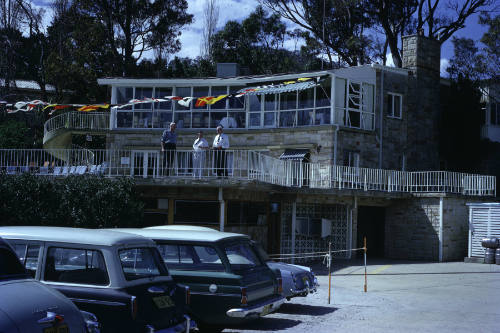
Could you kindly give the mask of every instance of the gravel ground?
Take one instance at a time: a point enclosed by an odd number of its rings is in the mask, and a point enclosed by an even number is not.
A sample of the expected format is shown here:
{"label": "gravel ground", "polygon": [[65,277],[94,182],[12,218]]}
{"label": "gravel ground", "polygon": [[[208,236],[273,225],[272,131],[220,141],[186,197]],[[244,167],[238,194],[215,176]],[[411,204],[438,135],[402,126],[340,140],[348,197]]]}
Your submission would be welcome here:
{"label": "gravel ground", "polygon": [[383,260],[375,262],[368,266],[368,293],[363,292],[364,278],[364,269],[360,262],[350,262],[334,266],[331,304],[327,304],[328,290],[328,277],[324,266],[313,266],[321,285],[318,292],[303,298],[295,298],[283,305],[277,312],[242,326],[224,330],[224,332],[250,332],[271,331],[298,332],[410,332],[500,332],[500,265],[493,265],[457,262],[451,263],[426,263]]}

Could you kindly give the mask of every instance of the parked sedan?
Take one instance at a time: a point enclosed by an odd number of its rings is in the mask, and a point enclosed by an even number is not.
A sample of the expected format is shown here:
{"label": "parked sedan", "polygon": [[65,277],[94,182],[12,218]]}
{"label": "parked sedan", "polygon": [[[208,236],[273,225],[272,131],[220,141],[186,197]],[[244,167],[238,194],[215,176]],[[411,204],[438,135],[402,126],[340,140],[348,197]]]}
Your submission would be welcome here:
{"label": "parked sedan", "polygon": [[256,242],[253,242],[254,247],[261,258],[270,268],[280,270],[283,281],[283,295],[289,300],[294,297],[298,297],[299,296],[304,297],[311,293],[316,292],[319,285],[318,281],[311,269],[311,268],[304,266],[272,261],[260,243]]}
{"label": "parked sedan", "polygon": [[82,312],[67,298],[59,292],[31,278],[14,252],[5,241],[0,238],[0,332],[7,333],[39,332],[48,333],[84,333],[99,333],[99,325],[96,318],[90,313]]}

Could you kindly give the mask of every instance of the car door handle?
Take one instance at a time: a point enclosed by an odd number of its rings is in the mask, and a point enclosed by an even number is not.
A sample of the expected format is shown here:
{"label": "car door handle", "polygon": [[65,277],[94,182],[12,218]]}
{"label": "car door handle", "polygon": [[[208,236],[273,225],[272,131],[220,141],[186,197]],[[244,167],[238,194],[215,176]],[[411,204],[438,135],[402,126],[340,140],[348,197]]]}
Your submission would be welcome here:
{"label": "car door handle", "polygon": [[163,288],[156,286],[152,286],[148,288],[148,292],[154,294],[158,294],[165,293],[165,290]]}
{"label": "car door handle", "polygon": [[53,312],[47,311],[46,315],[47,316],[37,321],[40,324],[52,324],[59,323],[63,321],[64,321],[64,316],[62,315],[57,314]]}

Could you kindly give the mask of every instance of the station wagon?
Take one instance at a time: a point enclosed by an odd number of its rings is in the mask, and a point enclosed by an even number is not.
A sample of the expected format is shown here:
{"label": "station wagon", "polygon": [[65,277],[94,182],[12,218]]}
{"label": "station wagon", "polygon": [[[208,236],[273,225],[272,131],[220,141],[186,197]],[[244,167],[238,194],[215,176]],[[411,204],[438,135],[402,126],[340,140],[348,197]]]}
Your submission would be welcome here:
{"label": "station wagon", "polygon": [[258,256],[252,246],[249,238],[245,235],[212,231],[145,229],[117,229],[122,231],[141,235],[153,239],[156,243],[165,262],[176,282],[191,286],[191,302],[190,306],[191,314],[202,329],[213,331],[266,315],[278,309],[284,301],[281,286],[281,279],[274,274]]}
{"label": "station wagon", "polygon": [[56,333],[99,333],[99,324],[94,316],[87,312],[81,311],[67,298],[59,292],[31,278],[14,252],[7,243],[0,238],[0,332],[5,333],[31,332]]}
{"label": "station wagon", "polygon": [[169,274],[155,245],[151,240],[143,237],[111,231],[69,228],[46,227],[0,227],[0,235],[12,246],[30,274],[36,279],[58,290],[70,299],[81,309],[95,314],[101,323],[103,332],[180,332],[188,330],[195,325],[185,313],[189,299],[189,287],[177,285]]}

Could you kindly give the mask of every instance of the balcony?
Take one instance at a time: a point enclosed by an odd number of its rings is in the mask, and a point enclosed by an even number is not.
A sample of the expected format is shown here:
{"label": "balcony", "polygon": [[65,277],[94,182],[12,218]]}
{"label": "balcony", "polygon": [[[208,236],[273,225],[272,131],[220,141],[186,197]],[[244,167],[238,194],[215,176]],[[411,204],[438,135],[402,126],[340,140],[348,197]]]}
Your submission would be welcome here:
{"label": "balcony", "polygon": [[1,149],[0,154],[0,171],[12,175],[24,173],[30,173],[42,176],[56,177],[94,175],[105,177],[133,177],[161,184],[177,180],[185,184],[193,184],[198,180],[215,180],[222,178],[232,181],[252,181],[263,184],[269,184],[291,188],[327,189],[413,193],[452,193],[473,196],[496,196],[496,177],[453,172],[437,171],[406,172],[402,171],[350,167],[316,163],[304,163],[280,160],[260,152],[248,150],[225,150],[225,163],[221,169],[217,168],[217,161],[221,158],[217,151],[210,150],[201,155],[197,155],[191,150],[177,150],[172,156],[172,167],[167,170],[164,166],[165,158],[164,154],[157,150],[144,151],[126,150],[95,150],[79,149],[43,150],[17,150]]}

